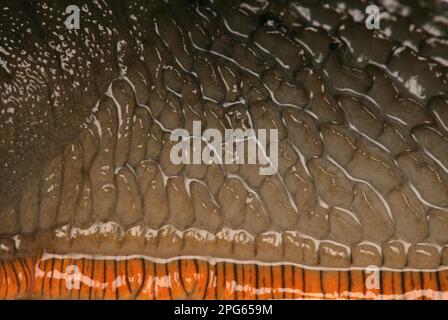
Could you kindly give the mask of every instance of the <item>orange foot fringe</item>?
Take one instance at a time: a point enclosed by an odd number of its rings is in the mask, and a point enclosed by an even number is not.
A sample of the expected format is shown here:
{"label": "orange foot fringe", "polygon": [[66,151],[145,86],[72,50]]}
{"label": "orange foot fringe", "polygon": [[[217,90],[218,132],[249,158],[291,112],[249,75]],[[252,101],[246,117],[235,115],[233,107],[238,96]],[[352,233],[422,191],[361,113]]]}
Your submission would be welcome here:
{"label": "orange foot fringe", "polygon": [[328,271],[314,270],[286,264],[282,265],[269,265],[247,264],[235,262],[218,262],[214,263],[199,259],[177,259],[166,262],[154,262],[145,258],[110,259],[72,258],[63,256],[42,259],[28,258],[19,258],[12,260],[0,260],[0,299],[185,299],[313,299],[448,299],[448,271],[421,272],[413,271],[398,272],[392,271],[377,271],[377,286],[370,287],[372,273],[360,270]]}

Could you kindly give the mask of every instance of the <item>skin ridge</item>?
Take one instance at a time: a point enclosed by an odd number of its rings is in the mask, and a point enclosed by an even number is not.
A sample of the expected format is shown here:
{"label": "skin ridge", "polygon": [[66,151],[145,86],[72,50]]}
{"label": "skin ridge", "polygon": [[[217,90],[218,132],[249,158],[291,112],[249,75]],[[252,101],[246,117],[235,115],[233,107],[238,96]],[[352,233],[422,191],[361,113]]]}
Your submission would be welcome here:
{"label": "skin ridge", "polygon": [[[105,27],[115,31],[115,35],[111,38],[101,35],[90,42],[79,43],[79,38],[90,38],[89,33],[82,29],[78,32],[74,30],[62,30],[65,32],[54,35],[51,29],[46,29],[47,25],[42,25],[46,19],[42,14],[44,2],[17,1],[9,4],[8,10],[3,13],[7,18],[13,12],[20,15],[18,20],[29,25],[30,29],[34,31],[31,36],[25,35],[23,41],[14,44],[17,51],[24,50],[32,55],[33,48],[28,46],[30,42],[35,41],[39,46],[43,47],[42,51],[50,52],[55,61],[61,61],[65,56],[64,52],[56,50],[49,39],[60,36],[67,36],[66,42],[71,50],[80,50],[86,63],[93,66],[88,72],[84,86],[73,87],[73,83],[67,80],[67,74],[53,63],[43,64],[43,71],[35,73],[40,92],[49,92],[41,97],[47,104],[41,112],[51,113],[53,123],[49,125],[53,130],[52,134],[46,136],[45,140],[32,142],[24,148],[24,159],[15,159],[6,153],[10,141],[3,141],[0,145],[2,155],[0,161],[15,166],[16,174],[12,174],[7,165],[0,168],[0,202],[0,211],[19,201],[21,192],[26,185],[31,182],[48,161],[62,151],[65,146],[76,140],[81,129],[81,125],[91,113],[91,109],[101,93],[106,91],[111,80],[118,77],[122,71],[118,67],[117,61],[119,56],[123,60],[125,55],[133,59],[137,55],[133,48],[127,46],[126,51],[120,53],[108,50],[116,43],[125,39],[131,43],[128,33],[122,31],[127,29],[123,26],[117,31],[119,24],[116,17],[115,22],[109,18],[121,16],[123,7],[110,8],[114,12],[106,19],[102,19]],[[14,97],[18,101],[28,101],[26,85],[15,73],[23,72],[12,63],[13,69],[7,71],[1,69],[3,75],[0,79],[0,85],[4,88],[11,86],[16,86],[22,95],[6,91],[2,96],[2,101],[7,101]],[[51,92],[57,91],[65,93],[64,106],[65,112],[55,105],[55,98]],[[14,113],[12,117],[12,123],[23,121],[31,114]],[[5,19],[2,31],[14,30],[14,23],[12,19]],[[11,137],[15,144],[24,144],[19,134]],[[83,23],[89,27],[94,27],[93,23],[84,17]],[[104,50],[99,54],[90,49],[102,46]],[[31,64],[40,66],[41,62],[37,61],[30,55]],[[37,127],[36,132],[46,130],[44,124]],[[31,165],[26,163],[31,152],[33,156]],[[53,69],[58,71],[53,79],[49,75]],[[65,12],[65,7],[61,8],[56,7],[55,11]],[[56,2],[51,5],[56,6],[62,5]],[[2,35],[6,39],[10,37],[6,34]],[[75,67],[80,67],[75,61]],[[18,107],[11,103],[11,107]],[[58,116],[54,113],[58,109]],[[60,112],[64,112],[63,119]],[[5,107],[9,106],[6,102]]]}
{"label": "skin ridge", "polygon": [[[23,188],[29,180],[23,183],[19,183],[18,178],[23,179],[29,175],[33,176],[42,169],[43,165],[41,162],[45,163],[45,159],[50,158],[60,152],[63,146],[66,145],[76,139],[76,133],[80,131],[79,125],[81,125],[85,118],[90,113],[90,109],[85,109],[78,119],[71,120],[67,121],[73,123],[70,127],[70,132],[63,131],[58,137],[51,137],[43,144],[49,143],[36,150],[31,145],[29,150],[37,152],[34,156],[36,165],[33,170],[33,166],[20,166],[15,169],[19,172],[23,172],[21,177],[15,178],[8,175],[6,170],[0,174],[3,178],[0,181],[0,189],[7,191],[0,194],[0,210],[5,208],[10,204],[19,201],[19,196]],[[89,93],[80,94],[80,89],[69,92],[72,96],[68,96],[68,101],[73,100],[72,97],[78,96],[82,99],[72,108],[84,105],[88,105],[93,100],[98,100],[93,97],[98,96],[98,92],[105,92],[104,84],[97,89],[95,85],[89,88]],[[37,22],[35,13],[36,9],[25,1],[23,9],[19,3],[16,11],[23,11],[32,21],[33,29],[39,30],[37,36],[42,45],[46,36],[44,30],[40,27],[39,20]],[[120,38],[125,39],[131,43],[135,43],[130,35],[122,32],[127,29],[128,25],[123,25],[117,32],[121,34],[114,42],[118,42]],[[114,73],[102,72],[101,75],[103,82],[108,83],[111,79],[115,78],[120,74],[118,69]],[[11,80],[12,73],[6,73],[2,68],[1,70],[5,77],[2,77],[3,86],[8,85]],[[113,16],[117,15],[121,16],[124,8],[124,4],[120,3],[117,8],[111,7],[114,12]],[[130,46],[126,54],[132,57],[138,56],[138,52]],[[130,21],[120,17],[120,23],[123,24]],[[103,69],[107,71],[113,64],[105,65]],[[92,64],[98,64],[103,65],[98,60],[94,60]],[[1,30],[7,30],[12,28],[7,25]],[[62,136],[63,141],[54,141],[54,138],[58,139]],[[70,36],[72,31],[66,31]],[[1,145],[2,147],[6,149],[6,145]],[[68,134],[67,139],[63,137]],[[52,54],[59,54],[53,51]],[[114,27],[109,25],[106,27]],[[5,96],[5,100],[9,96]],[[105,59],[106,63],[109,60]],[[89,57],[94,59],[96,57]]]}

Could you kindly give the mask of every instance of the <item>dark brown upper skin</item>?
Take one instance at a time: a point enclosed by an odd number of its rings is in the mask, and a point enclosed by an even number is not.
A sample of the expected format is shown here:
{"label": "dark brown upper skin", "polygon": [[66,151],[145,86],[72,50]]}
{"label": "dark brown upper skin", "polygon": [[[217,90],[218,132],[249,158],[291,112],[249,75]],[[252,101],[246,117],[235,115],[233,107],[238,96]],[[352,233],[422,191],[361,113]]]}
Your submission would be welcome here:
{"label": "dark brown upper skin", "polygon": [[[391,267],[436,267],[447,263],[448,223],[448,44],[445,39],[448,29],[442,22],[443,6],[435,1],[423,9],[408,3],[409,13],[405,18],[391,8],[380,7],[384,13],[379,31],[366,30],[363,19],[365,3],[356,1],[343,7],[337,0],[327,7],[310,1],[269,3],[265,8],[258,2],[154,2],[132,1],[73,2],[81,8],[81,30],[68,30],[65,26],[65,5],[60,1],[12,2],[3,7],[1,14],[0,86],[1,90],[0,139],[0,241],[14,247],[11,237],[19,234],[23,239],[16,253],[30,254],[38,250],[111,254],[140,253],[157,256],[189,254],[273,261],[289,260],[313,265],[334,266],[381,264]],[[257,165],[174,165],[169,159],[171,131],[179,127],[191,131],[192,121],[202,121],[202,128],[230,128],[279,129],[279,166],[277,175],[261,177]],[[420,26],[410,34],[410,26]],[[206,234],[214,239],[200,239]]]}

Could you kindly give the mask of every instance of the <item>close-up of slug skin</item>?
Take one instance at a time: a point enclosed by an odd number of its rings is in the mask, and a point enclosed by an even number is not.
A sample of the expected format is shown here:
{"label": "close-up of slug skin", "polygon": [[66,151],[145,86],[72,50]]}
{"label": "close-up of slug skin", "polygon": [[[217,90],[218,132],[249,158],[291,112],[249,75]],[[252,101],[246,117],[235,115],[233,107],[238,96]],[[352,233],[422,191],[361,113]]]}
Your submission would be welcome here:
{"label": "close-up of slug skin", "polygon": [[[206,299],[219,300],[260,299],[448,299],[448,0],[321,0],[189,0],[3,0],[0,4],[0,299],[142,299]],[[241,139],[227,140],[242,133]]]}

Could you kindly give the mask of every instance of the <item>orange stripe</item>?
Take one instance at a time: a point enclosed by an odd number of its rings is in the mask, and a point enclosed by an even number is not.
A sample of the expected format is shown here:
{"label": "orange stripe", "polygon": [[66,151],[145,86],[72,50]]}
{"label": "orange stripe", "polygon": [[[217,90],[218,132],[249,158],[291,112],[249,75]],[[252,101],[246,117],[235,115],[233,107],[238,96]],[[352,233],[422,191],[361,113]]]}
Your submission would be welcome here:
{"label": "orange stripe", "polygon": [[35,263],[35,259],[32,257],[28,258],[26,258],[22,259],[22,262],[26,271],[28,275],[29,282],[28,283],[27,293],[25,297],[24,298],[31,296],[34,283],[34,275],[35,269],[34,271]]}
{"label": "orange stripe", "polygon": [[425,293],[425,297],[426,299],[435,300],[439,299],[439,294],[438,289],[439,291],[437,280],[437,273],[435,272],[423,272],[422,275],[422,281],[423,283],[422,288],[424,288]]}
{"label": "orange stripe", "polygon": [[439,273],[438,271],[438,276],[440,287],[441,293],[440,298],[444,300],[448,300],[448,271],[440,271]]}
{"label": "orange stripe", "polygon": [[86,300],[90,299],[91,295],[91,291],[93,288],[94,283],[93,278],[93,271],[95,260],[89,259],[84,259],[83,268],[84,266],[83,272],[83,276],[84,278],[81,284],[79,295],[79,299]]}
{"label": "orange stripe", "polygon": [[259,290],[257,298],[260,299],[271,299],[273,298],[272,291],[272,277],[271,268],[270,266],[266,266],[262,265],[264,266],[258,266],[258,290]]}
{"label": "orange stripe", "polygon": [[224,285],[225,285],[223,294],[223,298],[226,300],[231,300],[235,299],[235,295],[236,291],[235,292],[236,283],[235,272],[233,263],[226,263],[224,264],[225,270],[225,281]]}
{"label": "orange stripe", "polygon": [[243,269],[244,265],[242,264],[236,264],[235,268],[236,270],[236,284],[237,282],[236,291],[236,300],[243,300],[244,298],[244,288],[245,284],[244,279],[244,271]]}
{"label": "orange stripe", "polygon": [[325,293],[325,298],[330,299],[335,299],[339,297],[339,272],[337,271],[323,271],[322,274],[322,288],[324,295]]}
{"label": "orange stripe", "polygon": [[155,295],[155,299],[160,300],[168,300],[172,298],[170,292],[170,281],[166,268],[166,264],[164,263],[156,263],[156,269],[155,267],[156,272],[155,283],[154,287]]}
{"label": "orange stripe", "polygon": [[306,297],[313,298],[322,298],[323,296],[321,286],[321,280],[320,271],[313,270],[309,270],[305,269],[304,272],[304,278],[305,290]]}
{"label": "orange stripe", "polygon": [[3,265],[3,263],[0,259],[0,299],[6,299],[7,293],[7,277],[6,272]]}
{"label": "orange stripe", "polygon": [[108,300],[112,300],[117,299],[118,295],[118,292],[116,282],[116,268],[117,270],[116,261],[114,260],[105,260],[105,284],[104,295],[103,299]]}
{"label": "orange stripe", "polygon": [[20,298],[24,297],[25,293],[27,292],[27,288],[29,280],[26,275],[21,263],[20,259],[16,259],[12,261],[10,261],[12,270],[15,274],[14,278],[16,283],[17,288],[17,292],[16,296],[11,298]]}
{"label": "orange stripe", "polygon": [[116,268],[117,272],[115,281],[117,290],[118,299],[123,299],[127,300],[133,297],[132,292],[132,290],[128,282],[128,277],[126,269],[127,265],[127,261],[125,260],[118,260],[120,261],[116,261]]}
{"label": "orange stripe", "polygon": [[[45,268],[47,260],[39,260],[36,264],[35,269],[34,282],[33,293],[32,293],[35,298],[43,298],[42,295],[43,280],[46,274],[46,272]],[[0,264],[1,266],[1,262],[0,260]]]}
{"label": "orange stripe", "polygon": [[243,276],[244,282],[243,280],[244,285],[243,290],[244,288],[244,299],[249,300],[251,300],[256,299],[257,279],[257,266],[253,264],[244,264],[243,267]]}
{"label": "orange stripe", "polygon": [[198,270],[196,266],[197,262],[196,260],[190,259],[181,259],[180,261],[180,265],[181,275],[180,277],[184,288],[187,295],[191,295],[191,294],[195,289],[197,283],[198,275]]}
{"label": "orange stripe", "polygon": [[364,297],[365,295],[365,285],[364,274],[362,271],[358,270],[353,270],[351,271],[350,272],[350,298],[353,299],[359,299]]}
{"label": "orange stripe", "polygon": [[[69,295],[68,287],[71,285],[71,281],[72,279],[69,274],[68,275],[67,269],[72,263],[72,259],[67,258],[65,259],[61,259],[61,278],[59,281],[59,290],[60,296],[58,296],[62,299],[67,299]],[[57,282],[56,281],[55,286],[57,286]]]}
{"label": "orange stripe", "polygon": [[287,299],[293,299],[294,297],[294,291],[293,293],[294,287],[294,281],[293,266],[289,265],[284,265],[283,268],[283,286],[285,291],[284,294],[284,298]]}
{"label": "orange stripe", "polygon": [[51,287],[51,296],[55,299],[61,298],[61,285],[63,272],[62,269],[62,263],[63,259],[54,259],[53,268],[53,276],[50,283]]}
{"label": "orange stripe", "polygon": [[129,285],[132,295],[132,297],[137,297],[144,283],[145,273],[145,265],[143,259],[130,259],[126,261],[126,267],[127,281]]}
{"label": "orange stripe", "polygon": [[7,287],[8,285],[7,295],[7,299],[13,299],[17,297],[20,291],[20,284],[14,269],[13,261],[9,260],[4,262],[4,266],[6,271]]}
{"label": "orange stripe", "polygon": [[197,263],[197,267],[196,284],[194,291],[189,294],[191,294],[191,298],[196,300],[199,299],[204,299],[207,288],[209,272],[208,273],[209,265],[207,262],[201,260],[197,260],[196,263]]}
{"label": "orange stripe", "polygon": [[205,296],[205,299],[210,300],[216,299],[217,297],[217,287],[219,287],[218,283],[217,282],[217,265],[215,264],[211,264],[209,265],[208,274],[208,279],[207,288]]}
{"label": "orange stripe", "polygon": [[393,272],[387,271],[385,271],[381,273],[382,293],[382,298],[387,300],[392,299],[395,297],[394,286],[394,281]]}
{"label": "orange stripe", "polygon": [[304,297],[304,273],[302,268],[297,267],[293,267],[294,269],[294,298],[296,299],[300,299]]}
{"label": "orange stripe", "polygon": [[349,288],[350,284],[349,283],[349,272],[344,271],[340,271],[342,272],[339,272],[339,297],[342,299],[347,299],[350,297]]}
{"label": "orange stripe", "polygon": [[225,299],[224,298],[225,279],[224,262],[220,262],[216,264],[216,299],[221,300]]}
{"label": "orange stripe", "polygon": [[31,287],[33,281],[33,277],[30,271],[29,266],[26,260],[28,259],[24,259],[18,258],[20,259],[16,259],[17,270],[19,270],[19,280],[22,284],[23,286],[23,290],[18,298],[24,298],[28,297],[30,293]]}
{"label": "orange stripe", "polygon": [[104,291],[106,284],[107,286],[106,279],[105,269],[106,267],[106,260],[94,260],[93,265],[93,277],[92,275],[93,282],[93,286],[91,292],[91,299],[102,300],[104,297],[105,289]]}
{"label": "orange stripe", "polygon": [[279,266],[272,266],[272,278],[273,294],[273,298],[276,299],[283,299],[284,297],[283,291],[284,287],[283,280],[283,268],[280,264]]}
{"label": "orange stripe", "polygon": [[414,290],[418,300],[423,299],[422,292],[422,286],[420,272],[411,272],[412,283],[413,289]]}
{"label": "orange stripe", "polygon": [[412,300],[416,299],[417,297],[414,286],[412,273],[407,271],[403,273],[403,285],[404,289],[405,299]]}
{"label": "orange stripe", "polygon": [[155,296],[154,290],[155,278],[156,277],[154,264],[153,262],[144,260],[144,269],[145,271],[144,280],[142,288],[137,296],[137,299],[148,300],[154,300]]}
{"label": "orange stripe", "polygon": [[[412,280],[410,272],[404,272],[402,276],[403,276],[403,286],[404,292],[406,295],[406,297],[404,298],[411,299],[415,299],[415,295],[413,291],[413,287]],[[412,297],[411,295],[412,293]]]}
{"label": "orange stripe", "polygon": [[[175,260],[173,261],[168,263],[167,265],[168,275],[170,282],[170,286],[172,297],[172,299],[177,300],[179,300],[186,299],[188,295],[186,293],[182,282],[180,269],[179,260]],[[192,275],[194,278],[194,273]]]}
{"label": "orange stripe", "polygon": [[395,296],[395,298],[401,298],[403,294],[403,273],[401,272],[393,272],[393,289]]}
{"label": "orange stripe", "polygon": [[[64,298],[61,294],[62,278],[65,272],[62,268],[64,259],[53,259],[53,276],[51,280],[50,281],[50,285],[51,291],[50,293],[54,300],[55,299],[60,299]],[[65,281],[63,285],[65,286]]]}
{"label": "orange stripe", "polygon": [[[72,260],[72,264],[66,267],[73,270],[70,274],[69,276],[73,280],[66,283],[71,285],[68,288],[69,298],[74,300],[78,300],[80,297],[80,290],[82,285],[84,266],[84,259],[80,258],[82,259],[74,259]],[[53,260],[52,263],[53,265],[54,259],[50,259]],[[51,285],[51,280],[50,283]]]}

